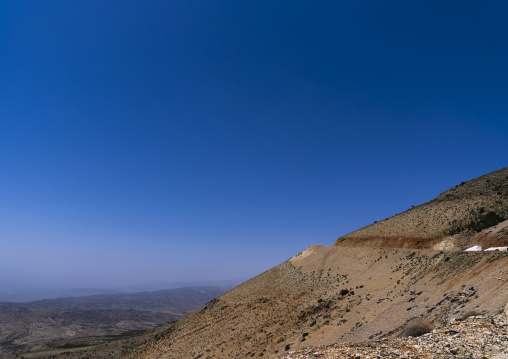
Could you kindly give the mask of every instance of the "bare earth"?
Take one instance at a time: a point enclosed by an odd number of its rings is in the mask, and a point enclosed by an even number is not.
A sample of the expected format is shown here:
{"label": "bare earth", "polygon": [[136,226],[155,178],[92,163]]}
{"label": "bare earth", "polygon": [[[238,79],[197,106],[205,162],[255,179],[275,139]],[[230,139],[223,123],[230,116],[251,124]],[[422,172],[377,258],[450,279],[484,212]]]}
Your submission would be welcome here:
{"label": "bare earth", "polygon": [[428,250],[338,247],[334,246],[313,246],[289,261],[261,275],[229,292],[183,320],[174,324],[156,340],[152,340],[128,357],[133,358],[196,358],[217,358],[263,356],[269,358],[278,358],[289,351],[344,342],[351,343],[383,338],[397,338],[408,321],[416,317],[424,317],[434,322],[438,328],[470,311],[478,311],[493,315],[506,305],[508,289],[508,256],[503,253],[480,253],[458,252],[450,253]]}

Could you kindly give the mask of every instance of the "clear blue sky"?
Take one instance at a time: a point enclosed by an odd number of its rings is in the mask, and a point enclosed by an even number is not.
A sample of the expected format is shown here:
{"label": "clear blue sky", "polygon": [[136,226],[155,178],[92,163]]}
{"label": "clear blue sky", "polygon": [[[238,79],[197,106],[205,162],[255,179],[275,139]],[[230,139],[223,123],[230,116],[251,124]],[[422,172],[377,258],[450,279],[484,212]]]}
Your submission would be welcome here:
{"label": "clear blue sky", "polygon": [[508,165],[508,5],[503,1],[267,1],[199,0],[193,1],[115,0],[59,1],[5,0],[0,3],[0,282],[4,286],[116,287],[152,283],[246,279],[280,263],[312,244],[331,244],[341,235],[429,200],[454,185]]}

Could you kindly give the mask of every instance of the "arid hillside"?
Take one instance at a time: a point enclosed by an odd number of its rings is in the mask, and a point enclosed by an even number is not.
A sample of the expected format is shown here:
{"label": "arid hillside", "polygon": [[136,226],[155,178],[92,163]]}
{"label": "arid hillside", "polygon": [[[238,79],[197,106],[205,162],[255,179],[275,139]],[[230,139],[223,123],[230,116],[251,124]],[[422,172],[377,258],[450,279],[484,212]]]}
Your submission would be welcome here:
{"label": "arid hillside", "polygon": [[479,244],[485,248],[490,246],[501,245],[508,246],[508,222],[502,223],[500,228],[492,228],[497,224],[508,219],[508,167],[460,184],[446,191],[431,201],[360,229],[338,239],[334,245],[349,246],[359,246],[450,249],[462,249],[469,246]]}
{"label": "arid hillside", "polygon": [[502,252],[493,253],[445,252],[426,250],[338,247],[334,246],[313,246],[294,258],[249,281],[211,302],[195,313],[171,326],[132,354],[129,358],[223,358],[260,357],[277,358],[289,351],[302,349],[308,346],[327,345],[339,342],[353,342],[399,336],[408,321],[421,317],[430,320],[438,327],[471,311],[494,313],[502,309],[507,300],[508,286],[508,255]]}
{"label": "arid hillside", "polygon": [[480,239],[482,244],[506,245],[506,231],[503,227],[508,214],[508,170],[506,168],[455,187],[428,203],[340,238],[334,246],[312,246],[284,263],[248,281],[209,303],[183,320],[168,326],[152,339],[129,354],[128,358],[244,358],[255,357],[280,358],[293,351],[338,343],[357,343],[370,340],[393,339],[401,336],[407,326],[417,320],[424,320],[439,329],[454,319],[460,319],[472,312],[494,315],[501,311],[508,300],[508,252],[464,252],[461,247]]}

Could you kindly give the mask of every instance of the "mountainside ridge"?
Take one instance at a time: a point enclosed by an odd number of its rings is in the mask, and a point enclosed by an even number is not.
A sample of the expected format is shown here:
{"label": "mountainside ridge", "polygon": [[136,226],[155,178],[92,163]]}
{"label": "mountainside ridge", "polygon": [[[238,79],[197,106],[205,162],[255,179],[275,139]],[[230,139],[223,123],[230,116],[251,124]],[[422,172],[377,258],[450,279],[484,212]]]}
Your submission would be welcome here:
{"label": "mountainside ridge", "polygon": [[[508,215],[508,167],[448,190],[428,203],[364,228],[342,237],[332,246],[314,245],[287,261],[246,282],[208,303],[202,308],[179,322],[169,325],[154,338],[130,353],[129,358],[242,358],[254,357],[281,358],[291,351],[338,343],[350,343],[399,337],[410,322],[418,317],[427,320],[439,328],[471,312],[494,314],[502,310],[508,299],[508,252],[464,252],[462,246],[473,242],[505,244],[508,236],[502,220]],[[498,214],[494,221],[481,222],[482,216],[492,212]]]}
{"label": "mountainside ridge", "polygon": [[477,244],[487,247],[496,244],[508,246],[506,231],[500,235],[488,236],[482,235],[482,230],[508,219],[508,167],[499,170],[460,184],[442,193],[432,200],[421,205],[359,229],[337,239],[335,245],[386,247],[424,248],[443,249],[460,249]]}

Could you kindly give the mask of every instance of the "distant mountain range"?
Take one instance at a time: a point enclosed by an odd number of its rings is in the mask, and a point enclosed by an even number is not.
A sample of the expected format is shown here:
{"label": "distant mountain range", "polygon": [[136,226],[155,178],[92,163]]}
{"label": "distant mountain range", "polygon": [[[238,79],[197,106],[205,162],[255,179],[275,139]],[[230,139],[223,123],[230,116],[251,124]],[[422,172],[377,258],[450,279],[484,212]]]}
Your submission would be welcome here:
{"label": "distant mountain range", "polygon": [[159,312],[175,312],[179,317],[189,314],[193,311],[201,306],[208,301],[224,293],[229,288],[208,286],[206,287],[190,287],[162,290],[149,292],[149,291],[133,293],[109,294],[105,294],[63,298],[39,300],[26,303],[26,306],[33,308],[50,308],[71,310],[112,309],[124,310],[131,309],[140,311]]}
{"label": "distant mountain range", "polygon": [[61,289],[24,289],[0,288],[0,302],[29,302],[44,299],[53,299],[71,297],[85,296],[105,294],[119,294],[123,291],[105,289],[91,288]]}
{"label": "distant mountain range", "polygon": [[60,288],[42,287],[37,288],[33,287],[29,287],[19,288],[12,285],[3,285],[0,289],[0,302],[30,302],[38,300],[88,296],[94,295],[113,294],[120,294],[146,292],[152,292],[161,290],[182,288],[189,287],[214,287],[233,288],[248,279],[205,281],[171,282],[167,283],[151,283],[147,277],[147,283],[111,288],[71,288],[64,289]]}

